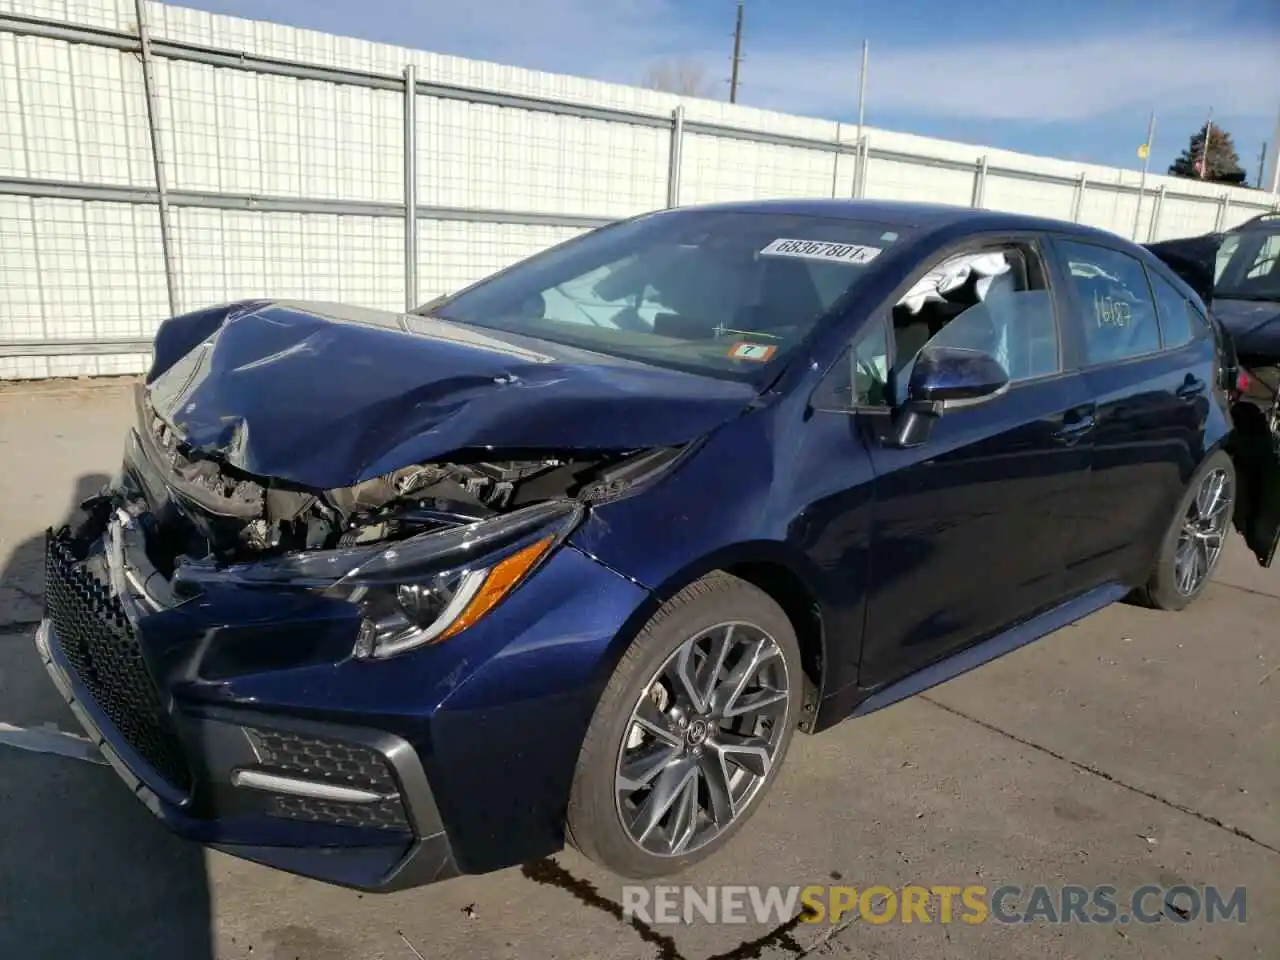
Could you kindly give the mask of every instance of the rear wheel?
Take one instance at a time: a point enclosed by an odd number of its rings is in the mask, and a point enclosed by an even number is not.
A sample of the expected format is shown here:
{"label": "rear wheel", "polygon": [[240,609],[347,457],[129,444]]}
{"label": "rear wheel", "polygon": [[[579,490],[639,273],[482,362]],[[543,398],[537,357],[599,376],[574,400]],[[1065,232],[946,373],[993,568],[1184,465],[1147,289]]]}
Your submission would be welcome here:
{"label": "rear wheel", "polygon": [[1236,498],[1236,470],[1226,452],[1216,451],[1202,463],[1180,503],[1162,543],[1156,566],[1141,595],[1147,604],[1158,609],[1179,610],[1184,608],[1204,590],[1219,563],[1230,527]]}
{"label": "rear wheel", "polygon": [[621,659],[602,696],[582,747],[568,811],[569,840],[591,859],[620,875],[639,878],[673,874],[708,856],[731,838],[759,805],[782,763],[798,718],[804,683],[797,639],[788,617],[770,597],[746,582],[718,571],[683,589],[654,615]]}

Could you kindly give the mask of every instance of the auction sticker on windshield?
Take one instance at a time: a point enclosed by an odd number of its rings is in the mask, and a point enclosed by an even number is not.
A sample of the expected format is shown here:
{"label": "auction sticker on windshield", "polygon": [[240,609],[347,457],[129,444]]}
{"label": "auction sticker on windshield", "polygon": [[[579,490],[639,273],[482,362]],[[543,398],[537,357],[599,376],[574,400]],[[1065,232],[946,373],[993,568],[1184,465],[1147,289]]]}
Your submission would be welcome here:
{"label": "auction sticker on windshield", "polygon": [[760,251],[761,256],[780,256],[858,264],[871,263],[883,250],[877,247],[855,244],[846,244],[836,242],[780,238],[773,241]]}
{"label": "auction sticker on windshield", "polygon": [[770,359],[777,350],[777,346],[748,342],[738,342],[733,345],[729,352],[729,356],[733,359],[760,362],[764,362]]}

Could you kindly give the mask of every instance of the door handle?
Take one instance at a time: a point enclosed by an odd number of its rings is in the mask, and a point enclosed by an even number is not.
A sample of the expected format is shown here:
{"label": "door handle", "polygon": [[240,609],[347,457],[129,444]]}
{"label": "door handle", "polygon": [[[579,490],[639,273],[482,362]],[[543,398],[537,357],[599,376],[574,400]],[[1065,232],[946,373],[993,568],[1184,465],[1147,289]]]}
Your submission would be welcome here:
{"label": "door handle", "polygon": [[1179,398],[1186,401],[1191,401],[1204,393],[1206,388],[1206,382],[1188,374],[1183,384],[1177,389],[1176,393]]}
{"label": "door handle", "polygon": [[1053,435],[1054,439],[1066,445],[1073,445],[1093,430],[1096,425],[1095,417],[1091,414],[1085,414],[1058,429]]}

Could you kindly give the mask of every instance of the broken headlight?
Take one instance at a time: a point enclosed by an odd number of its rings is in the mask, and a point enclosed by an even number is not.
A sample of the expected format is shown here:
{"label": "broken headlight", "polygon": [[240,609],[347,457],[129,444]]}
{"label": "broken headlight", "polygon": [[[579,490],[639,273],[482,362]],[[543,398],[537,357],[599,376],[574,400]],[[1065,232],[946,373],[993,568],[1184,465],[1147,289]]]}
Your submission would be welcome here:
{"label": "broken headlight", "polygon": [[359,606],[363,618],[353,654],[359,659],[387,657],[428,644],[441,642],[463,631],[483,617],[535,570],[542,560],[571,532],[583,512],[577,503],[551,502],[457,528],[413,538],[385,547],[324,591],[325,595],[341,597]]}
{"label": "broken headlight", "polygon": [[201,564],[183,565],[175,578],[186,581],[303,587],[356,604],[363,616],[353,654],[360,659],[389,657],[422,646],[447,640],[477,622],[537,569],[538,565],[572,532],[584,513],[581,504],[571,501],[547,501],[477,522],[428,533],[387,545],[363,546],[301,553],[218,570]]}
{"label": "broken headlight", "polygon": [[555,534],[547,534],[500,558],[488,558],[482,563],[416,580],[392,584],[365,583],[355,573],[324,592],[328,595],[341,597],[360,607],[362,619],[354,653],[357,659],[391,656],[413,648],[446,640],[475,623],[529,575],[557,542]]}

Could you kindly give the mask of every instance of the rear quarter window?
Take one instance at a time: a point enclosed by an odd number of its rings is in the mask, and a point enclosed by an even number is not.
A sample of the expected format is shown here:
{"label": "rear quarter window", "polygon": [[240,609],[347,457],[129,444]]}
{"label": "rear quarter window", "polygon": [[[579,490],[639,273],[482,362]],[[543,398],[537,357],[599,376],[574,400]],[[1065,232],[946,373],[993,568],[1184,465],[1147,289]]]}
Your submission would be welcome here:
{"label": "rear quarter window", "polygon": [[1193,307],[1173,285],[1158,273],[1150,270],[1149,275],[1154,295],[1163,344],[1166,349],[1176,349],[1208,333],[1205,323],[1193,319]]}

